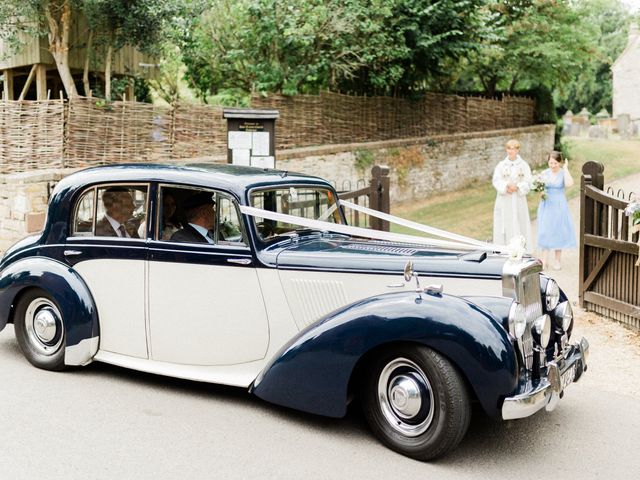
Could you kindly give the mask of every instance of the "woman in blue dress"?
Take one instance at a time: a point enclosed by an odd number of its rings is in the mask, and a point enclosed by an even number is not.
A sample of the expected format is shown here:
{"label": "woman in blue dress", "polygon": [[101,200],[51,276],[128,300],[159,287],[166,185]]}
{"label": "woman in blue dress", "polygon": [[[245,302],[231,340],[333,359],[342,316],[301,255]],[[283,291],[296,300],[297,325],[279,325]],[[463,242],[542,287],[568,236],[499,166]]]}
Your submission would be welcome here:
{"label": "woman in blue dress", "polygon": [[549,251],[554,249],[554,261],[550,266],[557,271],[561,268],[561,254],[563,249],[576,247],[576,239],[574,227],[570,215],[568,205],[565,195],[565,189],[573,185],[574,181],[568,169],[568,161],[563,161],[561,152],[553,151],[548,155],[548,164],[549,168],[542,172],[541,177],[545,184],[545,192],[538,208],[537,215],[538,224],[537,239],[538,248],[542,250],[542,260],[545,269],[549,267]]}

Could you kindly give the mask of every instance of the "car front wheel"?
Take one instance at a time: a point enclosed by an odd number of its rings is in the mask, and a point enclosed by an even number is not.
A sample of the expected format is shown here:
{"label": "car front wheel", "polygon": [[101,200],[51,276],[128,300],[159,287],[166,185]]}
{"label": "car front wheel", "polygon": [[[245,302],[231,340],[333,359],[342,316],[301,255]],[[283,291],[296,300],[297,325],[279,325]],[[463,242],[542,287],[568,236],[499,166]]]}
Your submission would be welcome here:
{"label": "car front wheel", "polygon": [[380,357],[373,363],[371,373],[366,380],[364,401],[365,415],[372,430],[388,447],[404,455],[424,461],[436,458],[455,448],[465,435],[470,420],[471,410],[466,384],[458,371],[445,357],[428,348],[417,345],[390,351]]}
{"label": "car front wheel", "polygon": [[20,299],[16,307],[14,318],[14,326],[16,338],[23,353],[30,363],[37,367],[49,370],[62,370],[64,366],[64,346],[65,340],[63,318],[56,303],[48,293],[40,289],[33,289],[26,292]]}

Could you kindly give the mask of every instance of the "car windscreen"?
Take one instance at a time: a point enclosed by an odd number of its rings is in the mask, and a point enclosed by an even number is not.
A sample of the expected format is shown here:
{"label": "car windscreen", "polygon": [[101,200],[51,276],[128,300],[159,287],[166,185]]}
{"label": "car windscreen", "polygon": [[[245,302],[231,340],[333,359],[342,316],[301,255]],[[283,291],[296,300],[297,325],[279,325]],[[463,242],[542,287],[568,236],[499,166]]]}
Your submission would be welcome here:
{"label": "car windscreen", "polygon": [[[340,224],[344,223],[339,210],[335,193],[331,190],[319,187],[301,186],[287,186],[283,187],[252,191],[250,195],[251,206],[272,212],[301,217],[305,219],[322,221]],[[262,218],[257,216],[253,218],[258,234],[262,240],[269,240],[276,237],[293,233],[309,230],[309,228],[298,225],[277,220]]]}

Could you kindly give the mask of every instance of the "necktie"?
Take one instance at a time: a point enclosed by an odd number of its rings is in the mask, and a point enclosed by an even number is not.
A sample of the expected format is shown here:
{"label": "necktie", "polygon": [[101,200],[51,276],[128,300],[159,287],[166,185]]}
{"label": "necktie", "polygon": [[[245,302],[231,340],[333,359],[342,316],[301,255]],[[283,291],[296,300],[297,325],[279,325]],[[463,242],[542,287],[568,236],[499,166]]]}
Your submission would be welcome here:
{"label": "necktie", "polygon": [[207,238],[209,239],[210,243],[215,243],[214,230],[208,230],[207,233]]}
{"label": "necktie", "polygon": [[118,230],[120,234],[119,236],[123,238],[127,238],[127,234],[124,225],[121,224],[118,228]]}

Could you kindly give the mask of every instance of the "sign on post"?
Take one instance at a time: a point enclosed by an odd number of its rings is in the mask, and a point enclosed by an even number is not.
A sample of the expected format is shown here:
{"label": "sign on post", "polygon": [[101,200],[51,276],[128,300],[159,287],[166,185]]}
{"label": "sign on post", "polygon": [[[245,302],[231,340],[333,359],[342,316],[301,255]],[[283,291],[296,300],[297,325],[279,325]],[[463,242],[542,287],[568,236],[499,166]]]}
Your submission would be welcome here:
{"label": "sign on post", "polygon": [[227,120],[228,164],[251,166],[263,168],[275,168],[275,121],[279,116],[279,112],[275,110],[267,110],[232,108],[224,108],[223,117]]}

